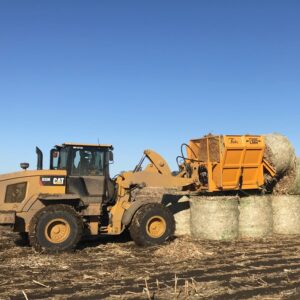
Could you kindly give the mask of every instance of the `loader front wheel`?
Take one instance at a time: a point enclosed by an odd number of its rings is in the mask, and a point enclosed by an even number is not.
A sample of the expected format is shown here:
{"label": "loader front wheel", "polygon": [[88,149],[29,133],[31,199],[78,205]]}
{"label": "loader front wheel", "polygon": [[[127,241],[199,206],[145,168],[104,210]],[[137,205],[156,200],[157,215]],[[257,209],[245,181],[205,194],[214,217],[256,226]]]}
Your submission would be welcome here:
{"label": "loader front wheel", "polygon": [[34,247],[36,251],[50,253],[55,253],[74,250],[74,249],[82,236],[83,228],[83,224],[81,218],[73,208],[67,205],[51,205],[42,209],[33,218],[30,224],[29,234],[30,244]]}
{"label": "loader front wheel", "polygon": [[152,203],[144,205],[138,209],[133,218],[129,228],[131,237],[136,244],[140,246],[149,246],[154,245],[161,244],[168,240],[174,234],[175,228],[175,223],[174,218],[171,212],[166,207],[161,204],[157,203]]}

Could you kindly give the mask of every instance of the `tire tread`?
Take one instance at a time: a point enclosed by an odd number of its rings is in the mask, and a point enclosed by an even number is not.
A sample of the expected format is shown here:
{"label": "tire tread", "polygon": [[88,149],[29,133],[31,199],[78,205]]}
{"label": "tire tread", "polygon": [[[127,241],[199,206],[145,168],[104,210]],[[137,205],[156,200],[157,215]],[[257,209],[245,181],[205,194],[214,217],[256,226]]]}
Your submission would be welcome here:
{"label": "tire tread", "polygon": [[[151,204],[146,204],[140,207],[135,214],[130,225],[129,229],[131,237],[135,243],[139,246],[149,246],[163,243],[167,240],[174,234],[175,230],[175,223],[173,214],[163,205],[159,203],[149,203]],[[157,214],[162,213],[165,220],[167,224],[167,234],[161,238],[154,240],[149,240],[147,235],[143,227],[143,221],[144,217],[150,211],[154,211],[153,215]]]}

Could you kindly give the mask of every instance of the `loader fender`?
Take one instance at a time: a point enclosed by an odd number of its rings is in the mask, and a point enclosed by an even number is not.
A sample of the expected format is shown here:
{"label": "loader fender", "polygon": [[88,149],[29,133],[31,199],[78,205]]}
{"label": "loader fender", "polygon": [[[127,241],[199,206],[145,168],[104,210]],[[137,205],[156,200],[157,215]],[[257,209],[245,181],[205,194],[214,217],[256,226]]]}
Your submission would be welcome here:
{"label": "loader fender", "polygon": [[146,204],[151,203],[158,203],[158,201],[154,199],[147,199],[149,200],[144,199],[146,200],[141,200],[133,202],[131,206],[124,212],[122,219],[122,224],[126,226],[129,225],[134,215],[139,208]]}

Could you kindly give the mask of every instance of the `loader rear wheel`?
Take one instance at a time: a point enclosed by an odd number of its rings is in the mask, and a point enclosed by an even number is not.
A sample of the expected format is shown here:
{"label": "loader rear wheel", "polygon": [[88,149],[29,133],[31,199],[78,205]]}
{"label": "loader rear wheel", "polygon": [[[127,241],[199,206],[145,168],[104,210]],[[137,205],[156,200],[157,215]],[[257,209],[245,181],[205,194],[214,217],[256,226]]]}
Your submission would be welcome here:
{"label": "loader rear wheel", "polygon": [[131,237],[137,245],[142,246],[149,246],[154,245],[161,244],[168,240],[174,233],[175,229],[175,223],[174,218],[171,212],[166,207],[159,203],[150,203],[152,204],[147,204],[138,209],[133,218],[129,228]]}
{"label": "loader rear wheel", "polygon": [[83,224],[81,218],[73,208],[67,205],[59,205],[52,205],[44,208],[35,215],[30,223],[29,234],[30,243],[36,251],[50,253],[56,253],[66,251],[73,251],[82,236],[83,228]]}

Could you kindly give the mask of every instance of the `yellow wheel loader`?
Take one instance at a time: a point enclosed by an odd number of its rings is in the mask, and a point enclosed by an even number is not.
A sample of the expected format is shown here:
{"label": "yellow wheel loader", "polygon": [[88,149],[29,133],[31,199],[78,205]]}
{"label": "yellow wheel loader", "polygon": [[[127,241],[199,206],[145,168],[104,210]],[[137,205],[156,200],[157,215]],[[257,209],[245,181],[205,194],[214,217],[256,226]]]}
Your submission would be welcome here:
{"label": "yellow wheel loader", "polygon": [[[170,210],[161,203],[160,197],[144,197],[139,199],[136,192],[147,186],[182,190],[181,194],[196,193],[222,192],[245,189],[262,190],[265,184],[264,175],[275,176],[275,170],[263,159],[264,145],[263,137],[257,136],[214,136],[209,136],[196,140],[192,140],[187,147],[187,158],[182,154],[183,163],[179,165],[180,171],[177,175],[173,175],[166,161],[154,151],[145,150],[143,157],[134,170],[120,174],[113,179],[110,178],[109,167],[113,159],[112,145],[100,145],[69,143],[55,146],[50,153],[50,170],[43,170],[43,154],[37,147],[37,170],[28,170],[29,164],[21,163],[22,171],[0,176],[0,224],[9,225],[17,232],[28,237],[30,243],[36,250],[50,253],[73,250],[83,235],[119,235],[128,227],[131,236],[137,245],[144,246],[163,243],[173,235],[175,228],[174,218]],[[143,170],[142,165],[146,158],[150,161]]]}

